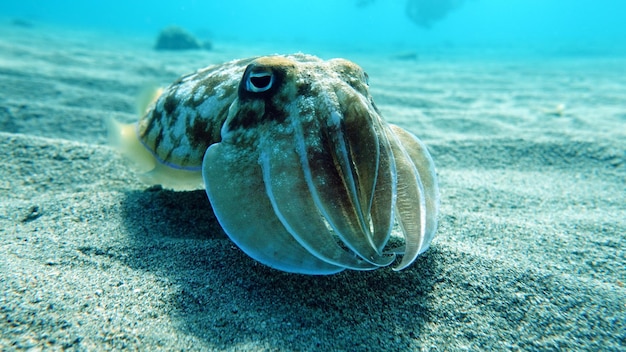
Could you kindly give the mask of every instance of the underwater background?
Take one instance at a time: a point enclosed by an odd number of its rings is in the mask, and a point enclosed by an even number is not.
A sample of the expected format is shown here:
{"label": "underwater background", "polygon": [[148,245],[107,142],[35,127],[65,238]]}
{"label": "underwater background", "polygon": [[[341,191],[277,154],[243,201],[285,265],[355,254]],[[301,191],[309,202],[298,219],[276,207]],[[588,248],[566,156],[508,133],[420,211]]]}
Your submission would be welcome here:
{"label": "underwater background", "polygon": [[[626,0],[370,0],[266,1],[0,0],[0,351],[43,350],[256,351],[625,351],[626,341],[626,20]],[[309,53],[325,59],[343,57],[360,65],[369,75],[369,90],[383,118],[415,134],[429,149],[435,164],[440,190],[439,226],[430,248],[405,270],[346,271],[328,276],[297,275],[274,270],[245,255],[222,230],[204,190],[177,191],[143,182],[141,173],[109,144],[106,121],[137,123],[147,88],[164,87],[203,67],[252,56],[295,52]],[[174,24],[212,45],[206,50],[154,50],[160,33]]]}
{"label": "underwater background", "polygon": [[205,39],[249,43],[262,42],[290,44],[302,51],[319,45],[347,50],[424,50],[423,47],[468,48],[522,48],[549,54],[625,53],[626,49],[626,2],[617,0],[425,0],[347,0],[293,1],[287,0],[265,1],[243,0],[219,1],[86,1],[70,0],[48,1],[26,0],[18,2],[3,1],[0,5],[0,16],[52,23],[69,27],[104,30],[125,35],[155,35],[161,29],[169,25],[178,25]]}

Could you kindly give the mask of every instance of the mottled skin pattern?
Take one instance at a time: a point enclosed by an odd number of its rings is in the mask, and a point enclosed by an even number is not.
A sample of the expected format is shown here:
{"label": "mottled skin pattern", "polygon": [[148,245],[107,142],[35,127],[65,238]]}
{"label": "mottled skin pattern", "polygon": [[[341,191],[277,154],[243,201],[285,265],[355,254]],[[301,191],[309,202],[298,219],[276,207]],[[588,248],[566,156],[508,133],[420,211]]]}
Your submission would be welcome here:
{"label": "mottled skin pattern", "polygon": [[237,95],[237,87],[246,66],[252,59],[235,60],[218,66],[211,66],[181,77],[167,88],[149,111],[138,123],[138,135],[143,144],[152,152],[159,161],[173,167],[190,170],[200,170],[204,154],[209,145],[220,141],[220,130],[227,116],[229,107]]}
{"label": "mottled skin pattern", "polygon": [[[228,115],[229,108],[237,96],[242,76],[246,67],[255,58],[248,58],[208,67],[179,78],[166,89],[146,115],[138,122],[138,136],[142,143],[152,152],[158,160],[169,166],[190,170],[200,170],[203,156],[208,146],[221,140],[220,131]],[[376,108],[367,89],[367,76],[358,65],[343,59],[337,59],[330,65],[320,65],[324,62],[316,57],[300,54],[289,56],[290,60],[298,60],[302,71],[311,70],[297,84],[295,93],[306,100],[320,98],[320,87],[313,87],[311,83],[314,75],[324,78],[331,68],[338,78],[344,81],[370,101],[374,110]],[[283,107],[287,105],[289,97],[282,94],[274,96],[274,104],[268,106],[264,115],[256,116],[257,109],[253,106],[246,108],[252,111],[240,113],[252,116],[233,122],[234,126],[238,124],[245,128],[268,116],[275,120],[285,119]],[[311,110],[315,102],[311,102],[311,106],[303,106],[303,114]],[[289,66],[294,66],[292,62],[284,61]],[[282,61],[281,57],[270,60]]]}
{"label": "mottled skin pattern", "polygon": [[[395,270],[404,269],[429,247],[436,229],[438,208],[438,189],[434,165],[425,145],[410,133],[383,120],[369,92],[367,75],[358,65],[343,59],[321,60],[314,56],[296,54],[239,60],[206,68],[180,78],[165,90],[136,125],[135,142],[128,140],[126,127],[120,129],[127,150],[154,166],[150,173],[154,181],[169,180],[198,184],[200,173],[217,219],[231,239],[250,256],[267,265],[284,271],[308,274],[332,274],[346,269],[371,270],[391,264],[399,253],[403,255]],[[399,227],[401,240],[399,247],[389,248],[393,224]]]}

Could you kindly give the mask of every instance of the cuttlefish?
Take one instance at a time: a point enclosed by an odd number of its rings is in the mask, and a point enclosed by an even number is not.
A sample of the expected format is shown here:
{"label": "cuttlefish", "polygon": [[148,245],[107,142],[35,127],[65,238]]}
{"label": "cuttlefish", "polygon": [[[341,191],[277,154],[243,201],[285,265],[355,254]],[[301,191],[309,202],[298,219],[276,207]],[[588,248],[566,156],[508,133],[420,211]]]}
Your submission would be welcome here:
{"label": "cuttlefish", "polygon": [[434,163],[425,145],[413,134],[383,119],[369,92],[367,75],[358,65],[344,59],[323,60],[305,53],[244,59],[207,67],[182,77],[157,94],[136,124],[126,125],[113,122],[110,127],[116,145],[145,171],[143,178],[149,182],[177,189],[205,188],[217,220],[234,243],[255,260],[282,271],[307,274],[333,274],[346,269],[369,270],[387,266],[397,261],[393,270],[403,270],[428,248],[436,231],[439,195]]}

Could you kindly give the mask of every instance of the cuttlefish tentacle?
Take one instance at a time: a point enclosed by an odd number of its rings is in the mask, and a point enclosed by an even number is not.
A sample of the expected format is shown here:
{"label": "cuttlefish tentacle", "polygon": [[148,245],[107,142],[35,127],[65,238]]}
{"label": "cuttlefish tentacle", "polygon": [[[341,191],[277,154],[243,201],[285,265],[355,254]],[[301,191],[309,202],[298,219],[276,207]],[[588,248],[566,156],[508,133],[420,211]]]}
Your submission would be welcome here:
{"label": "cuttlefish tentacle", "polygon": [[[338,237],[342,243],[362,259],[376,266],[383,266],[388,265],[394,260],[393,256],[382,256],[371,243],[369,232],[369,224],[366,229],[364,223],[367,216],[362,213],[356,188],[355,171],[352,163],[349,159],[346,143],[343,139],[332,141],[331,136],[341,136],[336,131],[325,129],[320,130],[319,140],[315,142],[306,140],[301,126],[297,123],[294,127],[296,134],[296,148],[300,155],[301,167],[311,195],[319,212],[332,229],[332,233]],[[318,236],[314,233],[306,233],[301,236]]]}
{"label": "cuttlefish tentacle", "polygon": [[398,183],[396,207],[396,215],[398,223],[405,237],[405,246],[401,263],[394,269],[399,270],[405,267],[413,261],[423,246],[424,235],[425,231],[425,203],[423,186],[416,168],[405,149],[395,135],[389,133],[390,142],[396,164]]}
{"label": "cuttlefish tentacle", "polygon": [[294,151],[288,149],[276,148],[275,140],[264,147],[261,156],[261,167],[263,171],[265,187],[273,208],[285,228],[301,245],[318,258],[332,264],[356,270],[364,270],[373,269],[378,267],[349,253],[339,245],[329,231],[328,226],[318,208],[315,200],[309,189],[309,181],[302,168],[298,167],[300,156]]}
{"label": "cuttlefish tentacle", "polygon": [[395,206],[397,183],[395,164],[388,139],[384,135],[384,122],[373,112],[377,112],[376,108],[361,94],[347,95],[346,90],[336,89],[335,92],[339,100],[344,102],[344,107],[342,111],[344,129],[349,142],[350,156],[359,185],[359,195],[361,200],[362,212],[366,218],[366,226],[371,226],[371,231],[365,230],[371,244],[380,254],[387,243],[393,226],[393,215]]}
{"label": "cuttlefish tentacle", "polygon": [[[391,143],[397,170],[398,184],[396,211],[397,221],[405,237],[402,261],[394,270],[402,270],[412,263],[418,255],[427,250],[434,233],[436,222],[435,214],[438,206],[438,190],[435,178],[436,177],[432,160],[424,145],[414,136],[399,127],[389,124],[387,130],[387,135]],[[425,182],[428,187],[424,186]]]}
{"label": "cuttlefish tentacle", "polygon": [[[369,224],[369,214],[362,214],[361,200],[357,188],[359,184],[353,160],[350,159],[348,142],[338,126],[331,124],[319,132],[318,141],[308,141],[301,137],[297,138],[297,146],[301,154],[302,168],[305,173],[305,178],[309,184],[309,188],[318,209],[341,242],[361,258],[377,266],[384,266],[389,264],[394,260],[393,256],[385,256],[378,252],[376,246],[372,244],[371,232]],[[296,131],[302,132],[301,128],[296,127]],[[373,169],[368,170],[372,173]]]}
{"label": "cuttlefish tentacle", "polygon": [[389,124],[390,130],[397,138],[401,143],[416,169],[424,191],[424,195],[425,207],[424,211],[426,224],[425,222],[423,245],[418,254],[422,253],[428,249],[431,241],[435,234],[437,226],[437,215],[439,211],[439,191],[435,166],[431,156],[425,144],[411,133],[395,125]]}
{"label": "cuttlefish tentacle", "polygon": [[[396,165],[391,148],[390,141],[386,138],[379,138],[380,146],[379,168],[376,181],[373,197],[374,201],[372,204],[370,215],[373,223],[373,241],[377,246],[378,251],[382,252],[388,241],[394,224],[395,216],[395,209],[397,197],[397,176]],[[385,134],[384,127],[378,119],[374,119],[374,125],[377,135],[381,136]]]}

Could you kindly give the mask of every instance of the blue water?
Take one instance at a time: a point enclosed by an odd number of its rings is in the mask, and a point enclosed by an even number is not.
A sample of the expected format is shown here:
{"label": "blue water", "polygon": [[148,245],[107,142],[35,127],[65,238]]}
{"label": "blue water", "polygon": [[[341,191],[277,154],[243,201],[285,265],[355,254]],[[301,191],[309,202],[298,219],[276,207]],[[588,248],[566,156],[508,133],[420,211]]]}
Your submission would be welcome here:
{"label": "blue water", "polygon": [[[131,34],[155,34],[166,25],[177,24],[199,35],[216,41],[267,42],[300,43],[306,51],[306,45],[320,45],[377,48],[410,48],[416,46],[435,46],[439,45],[465,47],[505,46],[540,46],[601,47],[605,50],[620,52],[626,51],[626,1],[620,0],[329,0],[304,1],[284,0],[261,1],[257,0],[202,1],[198,0],[173,1],[91,0],[53,0],[0,1],[0,16],[10,19],[15,18],[79,28],[103,30]],[[407,2],[420,3],[431,3],[430,8],[448,3],[457,5],[442,17],[428,20],[429,29],[406,15]]]}

